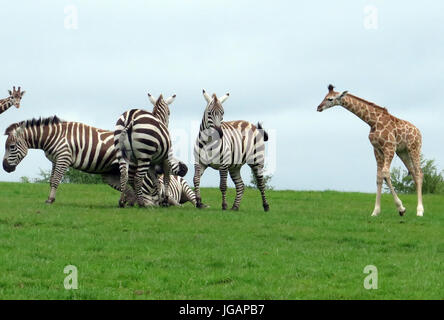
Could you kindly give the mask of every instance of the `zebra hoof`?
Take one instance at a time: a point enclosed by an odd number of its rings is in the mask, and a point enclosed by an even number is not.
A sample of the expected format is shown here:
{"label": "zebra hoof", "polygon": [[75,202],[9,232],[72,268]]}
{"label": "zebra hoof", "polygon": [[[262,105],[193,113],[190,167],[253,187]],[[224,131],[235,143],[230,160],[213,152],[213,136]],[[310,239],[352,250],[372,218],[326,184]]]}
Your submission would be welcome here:
{"label": "zebra hoof", "polygon": [[222,210],[227,210],[227,205],[225,204],[222,205]]}
{"label": "zebra hoof", "polygon": [[56,199],[51,198],[49,200],[48,198],[45,202],[48,204],[53,204],[55,200]]}
{"label": "zebra hoof", "polygon": [[234,211],[239,211],[239,208],[238,207],[234,207],[234,206],[229,210]]}
{"label": "zebra hoof", "polygon": [[124,208],[125,206],[125,201],[120,200],[118,204],[120,208]]}
{"label": "zebra hoof", "polygon": [[406,209],[405,209],[401,211],[399,211],[399,215],[401,216],[405,216],[404,215],[406,211]]}
{"label": "zebra hoof", "polygon": [[267,212],[269,211],[269,206],[270,205],[266,204],[262,207],[264,207],[264,211]]}
{"label": "zebra hoof", "polygon": [[210,207],[206,205],[200,202],[201,203],[196,203],[196,208],[202,209],[205,208]]}

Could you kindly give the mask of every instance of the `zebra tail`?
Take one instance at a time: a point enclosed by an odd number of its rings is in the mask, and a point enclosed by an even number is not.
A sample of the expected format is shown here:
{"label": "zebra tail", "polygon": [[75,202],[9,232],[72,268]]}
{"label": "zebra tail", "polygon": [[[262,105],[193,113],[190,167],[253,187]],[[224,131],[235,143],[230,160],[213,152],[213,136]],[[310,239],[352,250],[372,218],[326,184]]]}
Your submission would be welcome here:
{"label": "zebra tail", "polygon": [[268,134],[263,128],[261,123],[259,121],[257,124],[257,127],[263,135],[264,139],[264,141],[268,141]]}
{"label": "zebra tail", "polygon": [[119,138],[119,148],[121,152],[122,156],[123,159],[127,162],[128,162],[130,157],[129,156],[127,151],[125,148],[125,142],[127,138],[128,140],[128,130],[129,132],[132,128],[132,122],[131,122],[122,130],[120,135]]}

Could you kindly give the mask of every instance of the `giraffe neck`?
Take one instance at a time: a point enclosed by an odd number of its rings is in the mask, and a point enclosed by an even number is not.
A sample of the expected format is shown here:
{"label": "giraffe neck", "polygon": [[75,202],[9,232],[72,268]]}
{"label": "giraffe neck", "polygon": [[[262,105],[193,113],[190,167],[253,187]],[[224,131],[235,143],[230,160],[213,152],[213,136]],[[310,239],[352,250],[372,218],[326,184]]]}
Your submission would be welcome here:
{"label": "giraffe neck", "polygon": [[9,96],[8,98],[0,100],[0,114],[4,112],[12,106],[12,101]]}
{"label": "giraffe neck", "polygon": [[375,126],[378,119],[378,116],[382,113],[387,113],[387,109],[374,105],[374,104],[349,94],[341,99],[341,106],[353,113],[366,123],[371,127]]}

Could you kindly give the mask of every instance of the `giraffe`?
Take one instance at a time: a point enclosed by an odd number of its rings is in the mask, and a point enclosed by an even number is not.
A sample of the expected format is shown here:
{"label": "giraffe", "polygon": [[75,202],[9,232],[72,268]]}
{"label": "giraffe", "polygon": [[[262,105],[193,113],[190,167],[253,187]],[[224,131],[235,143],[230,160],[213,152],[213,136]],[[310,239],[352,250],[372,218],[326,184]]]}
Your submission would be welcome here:
{"label": "giraffe", "polygon": [[0,101],[0,114],[4,112],[12,106],[15,105],[17,109],[18,108],[20,107],[20,101],[23,96],[25,92],[26,91],[21,91],[20,87],[16,90],[14,85],[13,90],[14,91],[8,90],[8,92],[10,96],[8,98],[2,99]]}
{"label": "giraffe", "polygon": [[353,95],[345,91],[341,93],[334,91],[334,86],[330,84],[328,87],[328,92],[324,99],[318,107],[316,111],[321,112],[333,106],[339,105],[353,113],[370,126],[369,140],[373,146],[377,165],[377,191],[375,205],[372,216],[377,216],[381,210],[380,202],[383,181],[385,181],[391,192],[400,215],[403,216],[406,210],[394,189],[391,182],[390,173],[390,166],[396,152],[412,176],[416,186],[418,199],[417,210],[417,216],[423,216],[424,210],[422,199],[422,190],[423,174],[420,165],[420,161],[422,138],[419,129],[409,122],[395,117],[388,112],[387,109]]}

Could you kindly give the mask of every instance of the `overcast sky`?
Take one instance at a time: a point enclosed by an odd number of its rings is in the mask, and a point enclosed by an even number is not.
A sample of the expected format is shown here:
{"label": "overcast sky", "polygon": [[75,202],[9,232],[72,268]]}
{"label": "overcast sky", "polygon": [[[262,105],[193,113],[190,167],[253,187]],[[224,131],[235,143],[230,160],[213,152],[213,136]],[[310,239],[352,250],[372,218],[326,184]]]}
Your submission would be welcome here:
{"label": "overcast sky", "polygon": [[[315,109],[327,92],[327,85],[332,82],[340,92],[344,90],[388,108],[389,112],[416,125],[423,133],[423,153],[428,158],[435,159],[439,167],[444,169],[443,103],[441,98],[444,87],[444,26],[443,21],[444,3],[440,1],[240,1],[58,1],[10,1],[2,3],[0,14],[1,61],[0,98],[7,98],[7,89],[20,85],[26,92],[19,110],[13,108],[0,115],[1,132],[11,123],[35,117],[57,115],[65,120],[78,121],[112,131],[119,114],[131,107],[153,109],[145,93],[170,95],[176,93],[177,97],[171,108],[170,128],[175,138],[175,149],[191,167],[186,179],[191,182],[193,176],[191,145],[194,141],[206,105],[201,93],[202,88],[220,95],[230,91],[230,97],[224,104],[226,120],[262,121],[265,128],[270,130],[269,154],[269,168],[274,174],[272,184],[279,189],[328,189],[375,192],[376,164],[368,138],[369,126],[340,106],[318,114]],[[12,174],[0,170],[0,181],[18,181],[21,176],[36,177],[40,168],[49,170],[50,164],[41,150],[32,150]],[[202,179],[202,185],[218,186],[218,173],[209,168]],[[250,181],[250,170],[243,170],[244,181]],[[397,158],[392,165],[400,167],[401,161]],[[1,136],[0,143],[4,146],[5,136]]]}

